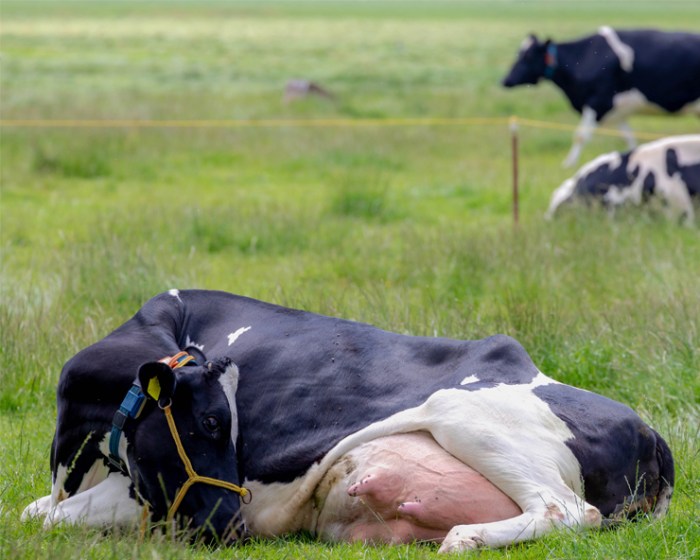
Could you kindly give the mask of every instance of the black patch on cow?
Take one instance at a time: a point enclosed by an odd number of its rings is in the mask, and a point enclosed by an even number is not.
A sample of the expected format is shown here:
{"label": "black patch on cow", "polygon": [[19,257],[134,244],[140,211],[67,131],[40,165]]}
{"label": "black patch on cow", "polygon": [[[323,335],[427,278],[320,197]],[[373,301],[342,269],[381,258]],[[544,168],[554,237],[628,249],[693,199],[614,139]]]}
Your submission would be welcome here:
{"label": "black patch on cow", "polygon": [[[616,508],[634,493],[655,499],[659,492],[659,475],[661,467],[657,457],[658,436],[627,406],[597,394],[561,384],[551,384],[535,388],[533,392],[547,404],[555,414],[567,424],[575,438],[565,442],[581,465],[586,500],[598,508],[605,517],[616,512]],[[638,463],[631,462],[629,457],[639,457]]]}
{"label": "black patch on cow", "polygon": [[[283,340],[272,340],[266,337],[263,329],[254,327],[232,346],[231,356],[239,365],[241,380],[237,397],[240,432],[239,459],[242,472],[246,477],[264,482],[288,482],[302,475],[344,437],[401,411],[419,406],[440,388],[459,388],[472,391],[494,386],[498,383],[512,384],[529,383],[539,372],[520,344],[507,336],[496,336],[477,341],[461,341],[404,336],[380,330],[368,325],[307,314],[302,321],[316,323],[314,328],[294,334],[292,324],[286,330],[291,334]],[[470,376],[476,377],[480,382],[462,386],[461,381]],[[254,442],[266,441],[264,447]]]}
{"label": "black patch on cow", "polygon": [[647,202],[654,195],[656,188],[656,178],[654,172],[650,171],[644,179],[642,187],[642,201]]}
{"label": "black patch on cow", "polygon": [[611,162],[603,163],[582,176],[578,179],[575,188],[575,195],[585,199],[590,198],[602,199],[609,191],[612,186],[622,189],[629,188],[639,172],[638,167],[631,171],[628,169],[630,156],[635,152],[630,151],[620,154],[620,163],[615,165]]}
{"label": "black patch on cow", "polygon": [[673,177],[675,174],[679,174],[681,179],[685,185],[688,192],[691,197],[700,197],[700,160],[697,164],[681,165],[678,159],[677,149],[673,148],[669,148],[666,152],[666,170],[669,177]]}

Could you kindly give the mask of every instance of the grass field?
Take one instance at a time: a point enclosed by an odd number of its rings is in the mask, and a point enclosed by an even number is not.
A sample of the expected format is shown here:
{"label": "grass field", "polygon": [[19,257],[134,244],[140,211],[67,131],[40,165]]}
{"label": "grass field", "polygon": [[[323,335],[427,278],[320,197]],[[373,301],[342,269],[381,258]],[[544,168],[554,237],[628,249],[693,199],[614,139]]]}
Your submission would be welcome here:
{"label": "grass field", "polygon": [[[49,451],[55,416],[55,386],[63,362],[125,321],[152,295],[176,286],[221,289],[316,312],[358,320],[403,333],[477,339],[500,331],[518,338],[542,370],[558,380],[596,391],[632,406],[668,440],[677,461],[677,486],[671,512],[665,519],[625,525],[613,532],[557,533],[536,542],[478,554],[478,558],[697,558],[700,554],[700,289],[700,237],[697,229],[681,228],[650,212],[626,211],[613,220],[599,212],[570,212],[550,224],[541,220],[551,192],[570,173],[559,166],[570,144],[570,131],[520,127],[521,224],[514,229],[511,217],[510,137],[506,124],[381,125],[380,119],[506,119],[512,115],[574,126],[578,119],[551,84],[509,92],[498,86],[526,32],[565,38],[588,33],[602,24],[700,30],[700,4],[688,2],[559,1],[415,2],[234,2],[3,1],[0,7],[1,229],[0,320],[0,556],[4,558],[345,558],[433,559],[436,546],[378,547],[320,544],[303,535],[216,551],[159,538],[62,527],[45,533],[38,523],[18,521],[24,505],[50,492]],[[25,127],[8,125],[7,120],[101,120],[242,121],[336,119],[347,123],[330,126]],[[698,132],[697,118],[639,117],[631,121],[634,129],[651,134]],[[316,80],[337,95],[334,101],[313,98],[283,103],[285,81],[298,77]],[[623,146],[616,137],[595,136],[582,159]]]}

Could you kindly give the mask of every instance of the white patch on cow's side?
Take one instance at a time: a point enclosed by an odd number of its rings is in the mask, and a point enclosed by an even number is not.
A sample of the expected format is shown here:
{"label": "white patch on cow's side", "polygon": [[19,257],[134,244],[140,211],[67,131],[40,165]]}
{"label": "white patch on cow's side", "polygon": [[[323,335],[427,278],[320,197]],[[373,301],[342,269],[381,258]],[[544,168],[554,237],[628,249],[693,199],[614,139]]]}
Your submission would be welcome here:
{"label": "white patch on cow's side", "polygon": [[[430,433],[437,443],[455,457],[484,476],[513,500],[524,511],[523,515],[497,524],[483,524],[481,538],[486,545],[505,544],[500,539],[521,540],[520,532],[531,525],[523,534],[525,539],[550,530],[557,524],[580,525],[596,516],[583,517],[593,508],[581,500],[582,490],[580,465],[565,442],[574,437],[567,425],[551,411],[548,405],[532,392],[534,388],[555,382],[542,374],[538,374],[529,385],[501,385],[476,391],[449,389],[437,391],[420,406],[402,411],[384,420],[375,423],[343,439],[303,476],[288,484],[278,483],[264,485],[253,481],[245,481],[256,497],[250,504],[242,506],[242,513],[247,526],[254,534],[277,535],[303,528],[313,530],[314,516],[312,497],[327,471],[342,457],[356,447],[380,437],[400,433],[424,431]],[[556,523],[550,517],[548,506],[555,506],[566,512]]]}
{"label": "white patch on cow's side", "polygon": [[180,301],[182,301],[179,294],[180,294],[179,290],[177,289],[171,289],[168,291],[169,295],[170,295],[176,298]]}
{"label": "white patch on cow's side", "polygon": [[231,413],[231,440],[234,446],[234,448],[238,437],[238,419],[236,402],[235,397],[237,390],[239,378],[239,369],[235,364],[231,364],[219,378],[219,382],[221,385],[224,393],[229,404],[229,408]]}
{"label": "white patch on cow's side", "polygon": [[247,326],[249,327],[242,327],[238,329],[234,332],[228,335],[228,346],[232,345],[242,334],[250,330],[252,326]]}
{"label": "white patch on cow's side", "polygon": [[600,167],[606,165],[612,168],[618,167],[621,165],[622,159],[621,154],[617,151],[600,155],[580,167],[578,171],[574,175],[572,179],[577,182],[582,178],[586,176]]}
{"label": "white patch on cow's side", "polygon": [[204,344],[199,344],[192,340],[188,334],[186,337],[185,347],[194,347],[198,349],[203,352],[204,350]]}
{"label": "white patch on cow's side", "polygon": [[131,479],[120,473],[111,472],[107,478],[92,488],[69,497],[54,506],[45,517],[44,526],[48,528],[57,524],[70,524],[83,523],[90,526],[126,525],[138,522],[140,518],[142,507],[137,501],[129,496]]}
{"label": "white patch on cow's side", "polygon": [[479,378],[475,375],[471,375],[466,377],[460,382],[460,385],[465,385],[478,382]]}
{"label": "white patch on cow's side", "polygon": [[635,88],[617,93],[613,96],[611,109],[606,115],[604,119],[604,123],[616,124],[619,126],[626,124],[625,119],[634,114],[645,113],[650,114],[661,113],[664,111],[658,106],[653,104],[647,99],[645,95],[638,90]]}
{"label": "white patch on cow's side", "polygon": [[619,60],[621,68],[628,73],[632,71],[634,63],[634,51],[628,44],[623,43],[615,31],[611,28],[607,26],[603,26],[599,28],[599,34],[604,38]]}

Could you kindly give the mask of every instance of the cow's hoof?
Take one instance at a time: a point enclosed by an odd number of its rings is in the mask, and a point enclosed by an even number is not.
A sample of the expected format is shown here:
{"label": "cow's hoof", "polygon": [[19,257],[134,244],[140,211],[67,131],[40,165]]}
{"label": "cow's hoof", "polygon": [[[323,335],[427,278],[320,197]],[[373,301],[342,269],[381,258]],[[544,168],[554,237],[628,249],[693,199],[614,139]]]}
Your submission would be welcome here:
{"label": "cow's hoof", "polygon": [[47,516],[51,508],[51,495],[39,499],[27,506],[23,511],[21,515],[21,521],[24,522],[37,518],[42,519]]}
{"label": "cow's hoof", "polygon": [[452,529],[448,534],[443,541],[438,553],[455,553],[473,550],[481,547],[485,544],[480,537],[472,533],[470,534],[461,530]]}

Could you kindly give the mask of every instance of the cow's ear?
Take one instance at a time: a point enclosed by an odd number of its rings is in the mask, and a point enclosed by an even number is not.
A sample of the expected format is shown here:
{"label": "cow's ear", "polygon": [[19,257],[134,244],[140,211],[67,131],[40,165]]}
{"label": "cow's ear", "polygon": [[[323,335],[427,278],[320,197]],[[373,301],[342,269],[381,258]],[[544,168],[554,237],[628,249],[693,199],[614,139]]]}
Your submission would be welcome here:
{"label": "cow's ear", "polygon": [[202,350],[194,346],[188,346],[185,350],[188,354],[194,358],[194,363],[199,366],[205,365],[207,361],[206,357]]}
{"label": "cow's ear", "polygon": [[138,377],[142,390],[147,397],[156,401],[165,403],[172,398],[176,386],[175,374],[171,367],[164,363],[160,362],[150,362],[142,365],[139,369]]}

